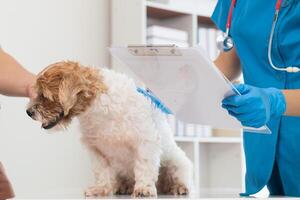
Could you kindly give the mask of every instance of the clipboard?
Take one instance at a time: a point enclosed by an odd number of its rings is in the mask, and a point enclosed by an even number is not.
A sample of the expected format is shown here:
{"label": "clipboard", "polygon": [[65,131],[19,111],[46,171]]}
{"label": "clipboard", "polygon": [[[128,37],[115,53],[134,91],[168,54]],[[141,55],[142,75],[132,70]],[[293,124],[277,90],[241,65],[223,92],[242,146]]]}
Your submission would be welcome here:
{"label": "clipboard", "polygon": [[241,95],[231,83],[208,58],[203,49],[199,47],[187,48],[179,48],[174,45],[145,46],[141,45],[135,45],[137,46],[117,47],[110,48],[111,54],[129,67],[129,68],[155,95],[159,99],[170,109],[179,120],[189,123],[199,124],[211,126],[214,128],[229,129],[243,129],[248,132],[270,134],[270,129],[266,126],[259,128],[243,127],[239,121],[227,113],[227,111],[221,107],[221,103],[224,98],[236,94]]}

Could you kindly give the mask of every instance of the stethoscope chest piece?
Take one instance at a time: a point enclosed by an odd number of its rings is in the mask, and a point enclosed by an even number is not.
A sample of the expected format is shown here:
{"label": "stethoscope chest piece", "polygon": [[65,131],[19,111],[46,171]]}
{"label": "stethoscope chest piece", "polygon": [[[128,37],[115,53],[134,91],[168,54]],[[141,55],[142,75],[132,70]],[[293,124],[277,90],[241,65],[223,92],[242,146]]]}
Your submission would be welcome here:
{"label": "stethoscope chest piece", "polygon": [[225,36],[223,35],[219,35],[217,38],[217,46],[220,51],[228,52],[229,51],[234,47],[234,43],[232,38],[230,36],[226,36],[227,34]]}

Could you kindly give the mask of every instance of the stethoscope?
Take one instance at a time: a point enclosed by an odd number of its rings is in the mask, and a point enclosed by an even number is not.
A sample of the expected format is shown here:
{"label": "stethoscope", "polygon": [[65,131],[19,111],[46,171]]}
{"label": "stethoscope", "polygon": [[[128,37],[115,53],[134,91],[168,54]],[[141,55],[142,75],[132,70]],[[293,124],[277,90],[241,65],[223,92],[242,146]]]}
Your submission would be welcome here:
{"label": "stethoscope", "polygon": [[[295,73],[300,71],[300,68],[292,66],[290,66],[282,68],[275,66],[272,59],[272,47],[274,35],[274,33],[276,26],[280,9],[281,7],[282,0],[277,0],[276,5],[275,13],[271,31],[269,38],[268,49],[268,59],[269,63],[274,70],[280,71],[284,71],[290,73]],[[219,49],[219,50],[224,51],[226,52],[231,50],[234,46],[234,42],[231,36],[230,35],[231,24],[232,20],[232,16],[236,3],[237,0],[232,0],[231,3],[229,12],[226,25],[226,32],[222,35],[217,38],[217,45]]]}

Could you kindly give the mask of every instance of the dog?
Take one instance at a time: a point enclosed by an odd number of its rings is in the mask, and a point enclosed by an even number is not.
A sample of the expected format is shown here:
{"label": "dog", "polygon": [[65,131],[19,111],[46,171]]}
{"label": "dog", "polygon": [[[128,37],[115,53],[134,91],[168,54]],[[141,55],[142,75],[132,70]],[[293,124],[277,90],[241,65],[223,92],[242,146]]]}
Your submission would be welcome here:
{"label": "dog", "polygon": [[44,129],[65,129],[76,116],[79,120],[83,143],[88,149],[92,159],[92,166],[95,177],[95,185],[86,189],[85,197],[106,196],[115,194],[130,195],[137,197],[155,197],[159,194],[186,195],[191,192],[192,180],[192,164],[185,154],[177,145],[174,140],[171,128],[164,113],[153,105],[150,99],[139,93],[133,80],[124,75],[105,68],[94,68],[82,66],[78,63],[69,61],[62,61],[48,66],[38,74],[35,89],[37,96],[31,100],[26,111],[31,118],[41,122]]}

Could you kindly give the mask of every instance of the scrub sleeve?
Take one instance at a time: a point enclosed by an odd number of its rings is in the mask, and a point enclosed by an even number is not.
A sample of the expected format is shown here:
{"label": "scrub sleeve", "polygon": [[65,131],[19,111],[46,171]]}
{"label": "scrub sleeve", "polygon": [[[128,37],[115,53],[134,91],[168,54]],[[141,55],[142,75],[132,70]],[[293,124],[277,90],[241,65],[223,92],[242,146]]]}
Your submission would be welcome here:
{"label": "scrub sleeve", "polygon": [[231,2],[231,0],[218,0],[218,2],[212,15],[211,18],[217,27],[224,32],[226,31],[226,23],[228,18],[229,10]]}

